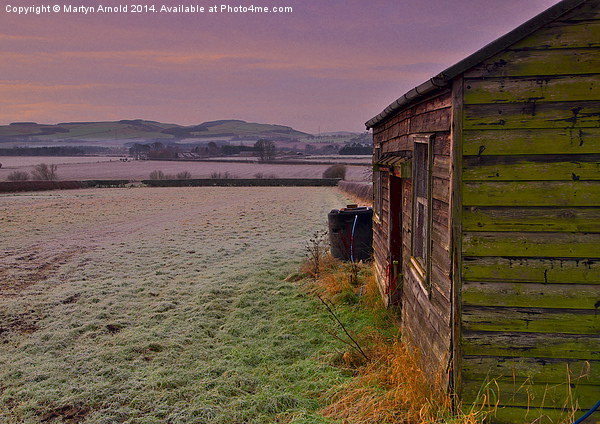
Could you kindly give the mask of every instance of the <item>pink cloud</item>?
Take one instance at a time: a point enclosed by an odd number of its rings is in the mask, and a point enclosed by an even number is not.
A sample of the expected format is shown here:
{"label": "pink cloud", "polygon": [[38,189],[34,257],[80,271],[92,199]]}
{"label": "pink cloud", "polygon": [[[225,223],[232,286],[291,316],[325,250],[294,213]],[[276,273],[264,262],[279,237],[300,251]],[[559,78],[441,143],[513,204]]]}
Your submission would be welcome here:
{"label": "pink cloud", "polygon": [[[54,15],[29,16],[3,15],[0,49],[3,59],[0,63],[0,106],[3,121],[32,120],[45,122],[142,118],[190,124],[212,119],[234,118],[291,125],[305,131],[362,130],[364,122],[406,91],[556,2],[555,0],[508,1],[501,3],[491,0],[425,0],[418,2],[384,0],[333,2],[289,0],[295,12],[288,15],[140,15],[76,16]],[[242,4],[255,3],[249,0],[241,0]]]}

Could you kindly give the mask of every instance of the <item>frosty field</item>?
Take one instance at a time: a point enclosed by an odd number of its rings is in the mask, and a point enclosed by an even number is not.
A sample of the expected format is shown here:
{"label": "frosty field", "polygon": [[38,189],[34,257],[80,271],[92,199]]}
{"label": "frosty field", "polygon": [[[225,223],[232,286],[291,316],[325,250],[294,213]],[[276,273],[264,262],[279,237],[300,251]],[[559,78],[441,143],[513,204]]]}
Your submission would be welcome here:
{"label": "frosty field", "polygon": [[133,188],[59,191],[0,196],[0,225],[2,232],[0,255],[0,423],[271,423],[280,422],[309,423],[325,422],[315,414],[322,392],[345,377],[319,357],[332,348],[332,342],[319,326],[328,319],[315,301],[301,294],[295,285],[282,280],[301,261],[306,241],[314,231],[326,227],[326,214],[331,208],[343,206],[346,200],[333,188]]}
{"label": "frosty field", "polygon": [[[192,178],[210,178],[213,173],[229,173],[232,178],[253,178],[257,173],[265,176],[281,178],[320,178],[329,165],[303,164],[275,164],[245,163],[166,161],[143,161],[121,162],[118,158],[84,157],[61,157],[57,158],[49,157],[0,157],[0,163],[4,164],[0,170],[0,181],[6,180],[9,174],[15,170],[24,171],[31,173],[35,165],[43,162],[57,164],[58,179],[65,180],[108,179],[128,179],[137,181],[149,178],[150,173],[155,170],[159,170],[166,174],[175,175],[180,172],[187,171],[191,173]],[[354,166],[348,166],[346,180],[364,180],[367,172],[370,168],[370,163]]]}

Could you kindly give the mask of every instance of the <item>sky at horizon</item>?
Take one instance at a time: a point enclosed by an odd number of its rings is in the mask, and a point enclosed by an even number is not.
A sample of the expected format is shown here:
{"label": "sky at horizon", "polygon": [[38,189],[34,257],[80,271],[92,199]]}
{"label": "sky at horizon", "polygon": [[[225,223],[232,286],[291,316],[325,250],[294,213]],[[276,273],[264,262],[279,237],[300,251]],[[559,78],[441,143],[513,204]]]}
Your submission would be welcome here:
{"label": "sky at horizon", "polygon": [[[20,15],[6,12],[5,5],[30,6],[36,2],[6,1],[0,13],[0,125],[23,120],[44,123],[143,119],[189,125],[217,119],[232,119],[286,125],[311,133],[338,131],[364,131],[364,124],[402,94],[470,54],[554,4],[558,0],[503,0],[370,0],[240,0],[230,6],[292,6],[292,13],[207,13],[211,4],[200,0],[187,3],[172,0],[131,2],[88,0],[74,0],[73,6],[88,6],[128,4],[129,13],[64,13],[60,2],[61,12]],[[169,7],[192,4],[207,8],[204,13],[131,13],[132,3]]]}

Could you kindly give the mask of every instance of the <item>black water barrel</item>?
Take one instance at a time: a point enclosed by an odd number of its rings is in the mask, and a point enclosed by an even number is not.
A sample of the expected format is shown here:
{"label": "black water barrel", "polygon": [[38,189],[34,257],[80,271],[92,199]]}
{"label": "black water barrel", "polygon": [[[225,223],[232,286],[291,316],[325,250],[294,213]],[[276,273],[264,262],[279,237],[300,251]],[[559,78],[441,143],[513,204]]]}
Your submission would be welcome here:
{"label": "black water barrel", "polygon": [[353,261],[368,260],[372,257],[373,250],[372,247],[373,234],[372,227],[372,221],[373,211],[371,207],[352,207],[339,210],[335,209],[328,214],[329,233],[329,237],[331,252],[333,257],[346,261],[355,260]]}

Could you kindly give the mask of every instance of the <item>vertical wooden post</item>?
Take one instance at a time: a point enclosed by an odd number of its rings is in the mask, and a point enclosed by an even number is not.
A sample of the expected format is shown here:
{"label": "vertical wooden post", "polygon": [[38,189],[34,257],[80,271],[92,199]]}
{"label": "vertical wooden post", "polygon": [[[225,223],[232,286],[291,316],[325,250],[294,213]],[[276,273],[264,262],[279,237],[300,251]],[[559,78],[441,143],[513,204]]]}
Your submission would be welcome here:
{"label": "vertical wooden post", "polygon": [[[455,394],[459,395],[461,390],[461,322],[462,284],[461,280],[462,260],[462,141],[463,115],[463,78],[461,74],[452,81],[452,112],[451,135],[451,147],[450,151],[452,168],[451,174],[450,221],[450,234],[452,270],[451,275],[451,345],[452,355],[450,365],[452,373],[449,383]],[[454,398],[454,406],[459,405],[460,399]]]}

